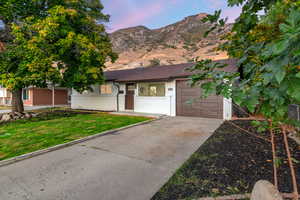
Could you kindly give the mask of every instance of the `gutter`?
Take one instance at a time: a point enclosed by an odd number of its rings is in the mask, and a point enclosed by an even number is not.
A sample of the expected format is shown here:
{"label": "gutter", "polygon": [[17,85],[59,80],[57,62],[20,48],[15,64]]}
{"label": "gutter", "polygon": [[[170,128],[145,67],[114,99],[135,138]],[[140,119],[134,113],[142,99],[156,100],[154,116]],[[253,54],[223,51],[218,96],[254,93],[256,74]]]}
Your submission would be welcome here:
{"label": "gutter", "polygon": [[146,82],[160,82],[169,81],[173,79],[167,78],[164,78],[160,79],[148,79],[132,80],[127,79],[129,80],[118,80],[118,82],[123,83],[131,83]]}

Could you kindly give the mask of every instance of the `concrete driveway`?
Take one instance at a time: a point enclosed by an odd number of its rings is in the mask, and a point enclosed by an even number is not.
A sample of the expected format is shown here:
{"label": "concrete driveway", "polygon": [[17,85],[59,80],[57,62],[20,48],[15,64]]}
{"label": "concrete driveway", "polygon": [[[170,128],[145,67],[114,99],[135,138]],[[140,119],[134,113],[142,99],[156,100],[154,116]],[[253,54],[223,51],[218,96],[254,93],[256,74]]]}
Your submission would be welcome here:
{"label": "concrete driveway", "polygon": [[39,156],[6,166],[0,168],[0,199],[11,200],[92,200],[149,200],[156,192],[172,175],[207,139],[222,122],[222,120],[179,117],[165,118],[151,123],[138,126],[118,132],[117,134],[104,136],[79,144]]}

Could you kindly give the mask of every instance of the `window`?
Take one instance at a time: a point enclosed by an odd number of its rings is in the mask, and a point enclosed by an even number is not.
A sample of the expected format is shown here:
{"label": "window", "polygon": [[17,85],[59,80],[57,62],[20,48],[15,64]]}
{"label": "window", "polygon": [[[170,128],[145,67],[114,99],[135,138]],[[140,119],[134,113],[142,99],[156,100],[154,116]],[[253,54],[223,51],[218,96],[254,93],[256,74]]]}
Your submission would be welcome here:
{"label": "window", "polygon": [[100,86],[100,94],[112,94],[113,88],[112,90],[112,85],[110,84],[104,84]]}
{"label": "window", "polygon": [[139,96],[165,96],[165,84],[163,83],[140,83],[139,86]]}
{"label": "window", "polygon": [[29,100],[29,90],[27,89],[23,89],[23,95],[22,93],[23,99],[24,100]]}

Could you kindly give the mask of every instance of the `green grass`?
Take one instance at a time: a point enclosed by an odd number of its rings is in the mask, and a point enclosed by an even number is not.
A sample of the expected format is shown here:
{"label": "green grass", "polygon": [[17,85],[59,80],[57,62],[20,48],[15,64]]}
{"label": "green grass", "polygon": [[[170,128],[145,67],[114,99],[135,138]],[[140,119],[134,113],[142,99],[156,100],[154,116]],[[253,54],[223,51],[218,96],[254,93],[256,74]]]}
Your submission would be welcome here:
{"label": "green grass", "polygon": [[100,133],[106,131],[145,121],[150,119],[145,117],[127,116],[113,115],[101,113],[96,113],[94,114],[76,114],[61,116],[57,116],[54,114],[47,115],[47,118],[39,119],[22,120],[0,125],[0,160],[6,159],[31,152],[68,142],[88,136]]}

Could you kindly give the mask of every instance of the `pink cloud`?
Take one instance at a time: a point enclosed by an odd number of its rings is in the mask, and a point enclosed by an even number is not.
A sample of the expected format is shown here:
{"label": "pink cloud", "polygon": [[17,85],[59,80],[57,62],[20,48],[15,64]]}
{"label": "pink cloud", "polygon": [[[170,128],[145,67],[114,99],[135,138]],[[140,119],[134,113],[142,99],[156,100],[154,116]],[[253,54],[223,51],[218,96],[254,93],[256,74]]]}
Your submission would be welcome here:
{"label": "pink cloud", "polygon": [[[107,31],[112,32],[124,28],[140,25],[146,24],[153,19],[158,19],[154,18],[162,14],[165,14],[166,11],[170,12],[176,12],[176,10],[180,9],[180,5],[186,2],[186,0],[151,0],[147,1],[145,0],[141,1],[135,0],[102,0],[108,6],[105,6],[105,12],[112,14],[110,22],[107,26]],[[194,8],[200,7],[199,12],[201,12],[201,5],[202,5],[212,11],[219,9],[222,9],[223,11],[222,17],[229,17],[229,22],[233,22],[239,15],[242,9],[238,8],[227,8],[227,0],[201,0],[199,4],[199,0],[188,0],[192,3],[198,2],[197,3]]]}
{"label": "pink cloud", "polygon": [[[124,0],[114,0],[114,4],[111,4],[112,6],[111,9],[114,10],[119,13],[118,19],[122,19],[117,21],[119,22],[118,23],[113,25],[113,27],[109,27],[107,31],[112,32],[119,29],[135,26],[140,24],[144,24],[146,21],[158,15],[164,11],[167,7],[171,5],[173,6],[178,4],[179,3],[185,1],[183,0],[168,0],[169,4],[164,0],[155,0],[150,3],[150,2],[139,7],[135,7],[135,5],[132,5],[128,6],[128,1],[127,2],[127,7],[128,7],[127,12],[123,12],[124,10],[125,9],[120,10],[120,8],[124,8],[125,5]],[[112,5],[119,5],[117,7]]]}
{"label": "pink cloud", "polygon": [[145,5],[145,7],[141,8],[135,12],[132,12],[117,24],[115,24],[112,31],[118,30],[119,29],[128,27],[133,26],[137,24],[140,24],[146,20],[162,12],[163,8],[162,4],[158,2],[155,3],[150,5]]}
{"label": "pink cloud", "polygon": [[228,21],[229,23],[233,23],[239,16],[241,14],[242,8],[240,7],[228,7],[230,8],[223,9],[222,12],[222,17],[228,17]]}
{"label": "pink cloud", "polygon": [[228,17],[228,22],[231,23],[232,23],[237,19],[241,12],[241,7],[227,7],[227,5],[226,1],[222,0],[205,0],[210,4],[208,4],[210,8],[212,8],[216,10],[221,9],[222,11],[222,16],[223,18]]}
{"label": "pink cloud", "polygon": [[169,1],[173,4],[176,4],[182,2],[184,0],[171,0]]}
{"label": "pink cloud", "polygon": [[223,1],[225,0],[206,0],[210,8],[219,9],[222,7],[223,7],[227,4]]}

